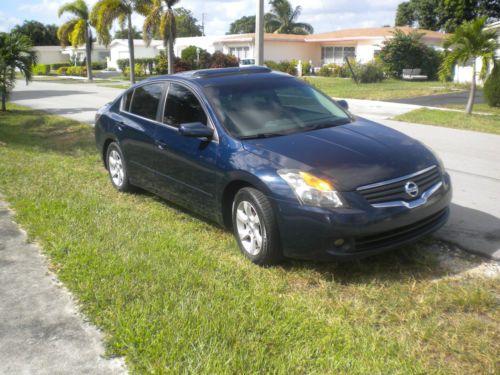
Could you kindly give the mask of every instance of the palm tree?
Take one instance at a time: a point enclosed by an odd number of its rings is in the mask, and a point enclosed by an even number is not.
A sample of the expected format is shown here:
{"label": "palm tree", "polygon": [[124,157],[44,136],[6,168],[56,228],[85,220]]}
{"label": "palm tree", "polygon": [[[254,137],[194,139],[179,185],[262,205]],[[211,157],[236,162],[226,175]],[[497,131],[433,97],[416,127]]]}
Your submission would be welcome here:
{"label": "palm tree", "polygon": [[447,38],[444,43],[445,49],[452,48],[445,57],[440,68],[440,76],[445,77],[450,75],[452,70],[457,63],[464,64],[469,61],[472,61],[472,78],[469,96],[465,110],[467,114],[471,114],[474,102],[476,89],[476,59],[482,58],[482,67],[479,78],[484,79],[486,76],[489,64],[494,62],[495,51],[500,47],[496,39],[496,34],[495,30],[485,30],[486,18],[484,17],[464,23],[456,29],[454,34]]}
{"label": "palm tree", "polygon": [[159,33],[163,39],[164,45],[167,50],[168,56],[168,74],[174,74],[174,45],[176,37],[176,29],[175,14],[172,7],[181,0],[152,0],[150,4],[141,2],[141,3],[137,10],[146,17],[143,26],[143,37],[148,46],[155,34]]}
{"label": "palm tree", "polygon": [[32,49],[32,42],[27,36],[16,33],[7,34],[3,32],[0,36],[0,81],[1,111],[6,112],[6,102],[11,90],[14,88],[16,79],[16,69],[25,77],[27,85],[32,78],[32,67],[37,61],[36,53]]}
{"label": "palm tree", "polygon": [[85,44],[86,48],[86,58],[87,74],[88,80],[92,80],[91,54],[92,48],[92,34],[89,16],[89,10],[87,5],[84,0],[75,0],[61,6],[58,11],[58,16],[60,17],[65,13],[69,13],[75,16],[61,25],[58,30],[57,35],[63,47],[67,45],[68,41],[75,48],[81,45]]}
{"label": "palm tree", "polygon": [[91,23],[95,26],[100,42],[108,46],[111,41],[111,37],[110,30],[115,20],[119,22],[121,28],[123,31],[126,21],[128,30],[128,36],[130,79],[131,83],[135,83],[135,73],[134,68],[135,64],[134,53],[134,29],[132,23],[132,14],[136,9],[136,0],[99,0],[94,6],[91,13],[90,18]]}
{"label": "palm tree", "polygon": [[298,6],[294,9],[288,0],[270,0],[271,10],[269,14],[266,14],[266,30],[270,30],[277,34],[297,34],[301,35],[310,34],[314,32],[313,28],[310,24],[297,22],[296,21],[300,15],[302,10],[301,6]]}

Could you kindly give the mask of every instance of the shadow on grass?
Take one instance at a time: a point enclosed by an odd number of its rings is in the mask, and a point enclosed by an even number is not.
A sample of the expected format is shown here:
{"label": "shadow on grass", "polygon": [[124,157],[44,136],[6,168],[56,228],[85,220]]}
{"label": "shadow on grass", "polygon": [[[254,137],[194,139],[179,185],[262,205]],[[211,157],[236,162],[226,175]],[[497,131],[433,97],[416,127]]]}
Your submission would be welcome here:
{"label": "shadow on grass", "polygon": [[[431,279],[445,275],[447,271],[441,268],[433,253],[424,249],[436,245],[432,240],[428,239],[419,242],[412,246],[408,246],[382,254],[356,261],[339,263],[318,263],[307,261],[296,261],[288,260],[281,267],[288,272],[299,272],[303,270],[313,270],[319,273],[324,280],[335,280],[341,283],[367,283],[377,281]],[[10,111],[0,114],[0,141],[11,147],[31,147],[41,151],[56,152],[68,155],[88,155],[97,154],[93,138],[93,128],[75,121],[20,107],[10,105]],[[195,218],[206,224],[213,226],[217,224],[178,205],[150,193],[141,190],[137,193],[152,198],[170,208]]]}
{"label": "shadow on grass", "polygon": [[[448,275],[449,271],[441,267],[436,257],[439,250],[438,242],[430,237],[425,237],[413,245],[404,246],[370,257],[347,262],[320,262],[286,259],[279,267],[288,272],[300,272],[306,270],[316,271],[324,281],[335,281],[342,284],[363,284],[374,282],[419,280],[432,279]],[[227,233],[232,235],[232,230],[228,229],[173,202],[146,191],[140,189],[136,194],[143,195],[155,200],[167,208],[172,209],[182,214],[190,216],[208,225],[222,229]],[[236,240],[234,242],[237,248]]]}
{"label": "shadow on grass", "polygon": [[79,154],[93,154],[97,153],[94,142],[93,129],[87,125],[68,119],[45,113],[45,112],[33,110],[13,105],[9,105],[9,110],[6,112],[0,112],[0,139],[6,146],[13,147],[32,147],[42,151],[53,152],[58,152],[66,155]]}
{"label": "shadow on grass", "polygon": [[12,93],[12,100],[26,100],[43,98],[73,95],[94,95],[98,93],[93,92],[74,90],[30,90],[28,91],[16,91]]}

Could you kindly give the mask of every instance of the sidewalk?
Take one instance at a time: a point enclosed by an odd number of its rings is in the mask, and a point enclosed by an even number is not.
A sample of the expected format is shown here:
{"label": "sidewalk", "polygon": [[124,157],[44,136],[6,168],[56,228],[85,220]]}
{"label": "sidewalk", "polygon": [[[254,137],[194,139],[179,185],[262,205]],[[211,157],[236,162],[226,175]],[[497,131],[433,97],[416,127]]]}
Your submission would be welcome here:
{"label": "sidewalk", "polygon": [[94,327],[84,321],[68,291],[58,283],[54,275],[48,271],[45,258],[40,254],[38,247],[27,243],[25,234],[12,221],[12,216],[6,204],[0,196],[0,374],[96,374],[125,374],[126,370],[121,359],[108,360],[102,357],[104,350],[100,332]]}

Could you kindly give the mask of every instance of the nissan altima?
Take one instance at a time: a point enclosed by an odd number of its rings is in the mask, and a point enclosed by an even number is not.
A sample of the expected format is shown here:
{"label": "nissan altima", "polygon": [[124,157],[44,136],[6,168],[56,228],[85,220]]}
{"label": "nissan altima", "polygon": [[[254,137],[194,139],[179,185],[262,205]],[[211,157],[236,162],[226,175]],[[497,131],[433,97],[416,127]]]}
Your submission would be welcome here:
{"label": "nissan altima", "polygon": [[134,85],[96,113],[95,130],[96,142],[112,184],[118,191],[125,192],[140,187],[233,230],[242,253],[253,262],[260,265],[276,264],[285,258],[323,260],[347,260],[369,256],[410,243],[437,230],[447,221],[451,194],[450,178],[438,156],[421,143],[401,133],[371,121],[350,115],[345,101],[335,101],[299,79],[261,67],[200,70],[153,78]]}

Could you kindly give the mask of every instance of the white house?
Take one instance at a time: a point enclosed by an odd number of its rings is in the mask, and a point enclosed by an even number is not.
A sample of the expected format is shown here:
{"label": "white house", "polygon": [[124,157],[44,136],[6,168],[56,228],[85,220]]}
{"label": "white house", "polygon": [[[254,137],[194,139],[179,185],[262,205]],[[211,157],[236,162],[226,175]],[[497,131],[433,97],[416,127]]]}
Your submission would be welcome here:
{"label": "white house", "polygon": [[[454,81],[460,83],[470,83],[472,80],[472,60],[463,65],[456,65],[454,72]],[[482,80],[479,78],[479,74],[482,68],[482,59],[478,58],[476,61],[476,75],[475,79],[478,84],[483,84]],[[486,27],[488,29],[493,29],[497,31],[497,39],[500,43],[500,20],[491,24]],[[496,55],[497,58],[500,58],[500,49],[498,49]],[[488,70],[491,71],[493,67],[491,65]]]}
{"label": "white house", "polygon": [[[108,68],[118,69],[117,61],[121,59],[129,59],[128,39],[115,39],[110,43],[109,48],[109,56],[107,59]],[[153,58],[159,55],[160,51],[163,47],[163,42],[159,40],[152,40],[148,47],[142,39],[138,39],[134,41],[134,58]]]}
{"label": "white house", "polygon": [[64,56],[61,52],[61,46],[36,46],[32,48],[36,53],[38,60],[38,64],[51,64],[68,63],[69,61],[68,56]]}
{"label": "white house", "polygon": [[[85,44],[76,48],[69,46],[61,50],[61,54],[65,56],[66,61],[81,62],[85,60],[86,53]],[[101,44],[93,43],[92,47],[91,58],[91,62],[105,62],[109,56],[110,52],[109,48]]]}
{"label": "white house", "polygon": [[[268,33],[264,34],[264,60],[282,61],[295,59],[305,61],[312,61],[313,65],[318,66],[329,63],[344,64],[344,57],[353,57],[360,62],[371,61],[382,46],[383,41],[392,38],[395,27],[377,28],[349,29],[320,34],[306,35],[272,34]],[[240,59],[255,58],[255,34],[235,34],[233,35],[189,37],[185,38],[177,38],[174,50],[175,56],[180,56],[183,49],[191,45],[204,49],[211,53],[218,51],[236,56]],[[164,48],[162,41],[153,40],[149,47],[141,40],[134,40],[135,58],[156,57]],[[117,60],[129,57],[127,40],[113,40],[110,45],[110,57],[108,61],[108,67],[117,68]],[[422,42],[439,49],[446,34],[428,30],[400,27],[399,29],[406,33],[416,30],[424,34]]]}

